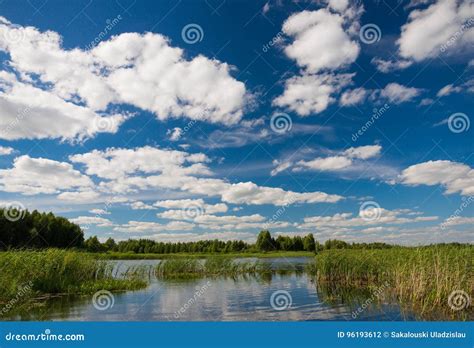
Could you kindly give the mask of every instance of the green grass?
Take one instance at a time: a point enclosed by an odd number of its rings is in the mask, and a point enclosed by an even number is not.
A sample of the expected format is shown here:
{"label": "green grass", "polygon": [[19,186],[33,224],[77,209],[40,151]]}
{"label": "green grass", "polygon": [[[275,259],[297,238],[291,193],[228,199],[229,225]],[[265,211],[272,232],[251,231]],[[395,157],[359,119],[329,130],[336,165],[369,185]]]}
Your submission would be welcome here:
{"label": "green grass", "polygon": [[54,249],[50,249],[42,251],[22,251],[0,252],[0,302],[5,302],[18,296],[19,289],[27,286],[28,290],[25,294],[21,293],[23,299],[42,297],[53,294],[88,294],[103,289],[111,291],[131,290],[146,287],[146,281],[139,277],[136,269],[125,273],[124,277],[118,279],[113,276],[113,270],[110,264],[103,260],[98,260],[86,253]]}
{"label": "green grass", "polygon": [[329,250],[318,254],[314,263],[308,267],[308,271],[316,275],[319,283],[327,282],[328,283],[337,284],[339,288],[372,287],[382,284],[389,284],[389,289],[392,293],[402,304],[411,308],[422,314],[440,310],[449,311],[448,298],[453,290],[463,290],[472,296],[474,288],[473,260],[474,254],[474,246],[470,245],[457,246],[447,245],[414,248],[405,248],[401,247],[381,250]]}
{"label": "green grass", "polygon": [[214,256],[202,260],[195,258],[174,258],[161,261],[156,267],[156,276],[159,278],[184,278],[210,276],[216,276],[220,275],[233,276],[241,274],[254,274],[256,273],[271,272],[267,265],[259,262],[236,262],[235,258],[225,257],[218,257]]}
{"label": "green grass", "polygon": [[100,259],[119,260],[129,260],[152,259],[162,259],[187,258],[197,258],[220,257],[242,258],[251,257],[259,258],[294,257],[312,257],[316,254],[312,252],[298,251],[278,251],[274,252],[250,252],[228,253],[173,253],[169,254],[139,253],[124,253],[114,252],[91,254]]}

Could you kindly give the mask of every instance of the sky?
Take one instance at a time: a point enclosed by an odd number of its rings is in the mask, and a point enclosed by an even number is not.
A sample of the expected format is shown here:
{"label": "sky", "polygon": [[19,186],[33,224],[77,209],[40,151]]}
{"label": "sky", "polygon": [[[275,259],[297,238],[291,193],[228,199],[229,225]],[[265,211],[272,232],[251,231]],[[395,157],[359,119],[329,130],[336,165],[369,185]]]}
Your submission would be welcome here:
{"label": "sky", "polygon": [[146,238],[168,242],[214,239],[254,241],[260,229],[268,229],[275,236],[313,234],[318,241],[337,238],[351,242],[382,242],[412,245],[442,242],[473,242],[474,205],[473,128],[470,124],[474,102],[474,4],[468,0],[349,1],[345,0],[295,1],[233,1],[229,0],[183,1],[94,0],[66,2],[52,0],[0,1],[0,206],[54,212],[80,225],[88,236],[117,239]]}

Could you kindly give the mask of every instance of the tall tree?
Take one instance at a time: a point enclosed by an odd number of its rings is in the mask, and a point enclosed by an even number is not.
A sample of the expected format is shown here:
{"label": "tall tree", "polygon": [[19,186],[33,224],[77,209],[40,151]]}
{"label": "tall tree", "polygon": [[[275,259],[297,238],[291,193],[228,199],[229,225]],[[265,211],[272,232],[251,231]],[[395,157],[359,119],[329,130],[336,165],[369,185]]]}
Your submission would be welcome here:
{"label": "tall tree", "polygon": [[272,238],[269,231],[265,230],[264,230],[259,233],[259,234],[257,238],[256,245],[257,249],[261,251],[268,251],[273,250],[275,249],[274,244],[275,246],[275,243]]}

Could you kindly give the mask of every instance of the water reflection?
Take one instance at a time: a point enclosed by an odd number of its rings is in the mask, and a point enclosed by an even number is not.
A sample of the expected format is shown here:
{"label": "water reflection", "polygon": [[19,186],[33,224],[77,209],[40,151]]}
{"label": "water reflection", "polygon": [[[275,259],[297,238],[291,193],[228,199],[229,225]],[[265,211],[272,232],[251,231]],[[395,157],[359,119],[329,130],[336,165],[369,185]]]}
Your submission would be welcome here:
{"label": "water reflection", "polygon": [[[304,270],[305,264],[312,259],[302,258],[291,259],[263,259],[272,271],[267,273],[229,277],[220,277],[173,280],[160,280],[150,275],[150,285],[144,290],[119,293],[114,293],[114,306],[101,312],[92,305],[92,296],[55,298],[38,304],[24,313],[11,314],[10,320],[75,320],[98,321],[281,321],[324,320],[394,320],[413,319],[408,315],[403,315],[397,305],[389,302],[379,305],[374,302],[369,305],[353,319],[354,305],[349,306],[353,299],[342,297],[334,289],[316,284]],[[271,306],[270,299],[273,293],[280,290],[286,290],[291,296],[291,308],[279,311]],[[144,266],[151,269],[160,261],[154,260],[117,261],[115,268],[118,277],[130,266]],[[361,301],[368,298],[370,294],[360,292],[359,296]]]}

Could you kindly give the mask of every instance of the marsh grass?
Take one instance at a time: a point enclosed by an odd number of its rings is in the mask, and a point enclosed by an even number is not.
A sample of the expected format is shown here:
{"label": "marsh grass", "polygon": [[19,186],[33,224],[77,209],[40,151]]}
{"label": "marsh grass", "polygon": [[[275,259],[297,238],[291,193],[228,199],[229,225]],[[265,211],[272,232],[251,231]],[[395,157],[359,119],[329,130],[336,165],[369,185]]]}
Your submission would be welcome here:
{"label": "marsh grass", "polygon": [[163,260],[156,266],[156,276],[159,278],[185,278],[211,276],[218,276],[222,275],[229,276],[233,276],[245,274],[251,274],[271,272],[268,264],[259,262],[237,262],[234,258],[218,256],[213,257],[209,257],[204,260],[193,258],[179,258]]}
{"label": "marsh grass", "polygon": [[104,289],[111,291],[130,290],[138,289],[146,286],[146,281],[140,277],[138,270],[133,270],[120,279],[114,277],[112,265],[106,261],[96,259],[85,253],[65,250],[50,249],[42,251],[12,251],[0,253],[0,304],[18,296],[18,291],[27,284],[31,284],[26,294],[22,294],[22,301],[57,294],[87,294]]}
{"label": "marsh grass", "polygon": [[[338,289],[363,288],[373,287],[385,283],[390,285],[386,292],[391,292],[405,308],[410,308],[422,316],[428,316],[432,313],[441,311],[452,316],[466,315],[472,317],[472,307],[465,310],[460,313],[453,313],[448,304],[448,298],[453,290],[463,290],[472,296],[474,287],[473,267],[474,245],[437,245],[428,247],[410,248],[395,248],[380,250],[330,250],[320,253],[316,258],[315,263],[308,266],[307,271],[315,275],[320,284],[326,283],[337,284]],[[329,293],[334,294],[334,290]]]}

